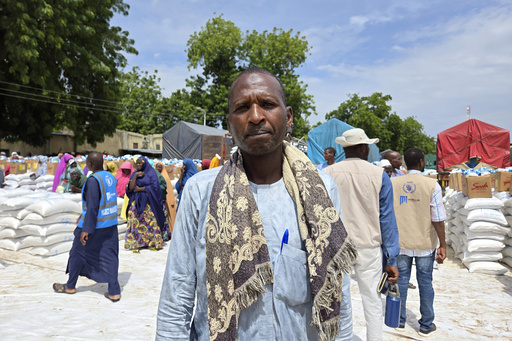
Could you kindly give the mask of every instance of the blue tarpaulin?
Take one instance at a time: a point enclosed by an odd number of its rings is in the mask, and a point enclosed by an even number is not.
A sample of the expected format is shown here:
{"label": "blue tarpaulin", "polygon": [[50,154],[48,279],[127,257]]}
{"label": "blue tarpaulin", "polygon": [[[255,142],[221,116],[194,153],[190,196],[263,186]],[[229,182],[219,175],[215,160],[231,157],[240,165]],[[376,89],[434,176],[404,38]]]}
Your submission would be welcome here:
{"label": "blue tarpaulin", "polygon": [[[335,163],[345,159],[345,154],[342,146],[336,143],[335,139],[343,134],[346,130],[353,129],[354,127],[337,119],[334,118],[311,130],[308,134],[308,144],[307,155],[313,163],[317,164],[325,162],[325,160],[323,156],[325,148],[332,147],[336,150]],[[370,146],[370,152],[368,158],[368,162],[378,161],[380,160],[379,153],[379,148],[374,144]],[[369,136],[370,139],[375,137]]]}

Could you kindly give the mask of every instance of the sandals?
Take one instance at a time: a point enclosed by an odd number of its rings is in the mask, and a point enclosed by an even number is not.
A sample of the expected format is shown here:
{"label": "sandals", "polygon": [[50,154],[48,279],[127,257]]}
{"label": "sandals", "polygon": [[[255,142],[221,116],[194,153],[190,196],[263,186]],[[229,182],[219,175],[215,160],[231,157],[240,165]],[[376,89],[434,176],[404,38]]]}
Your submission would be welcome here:
{"label": "sandals", "polygon": [[57,283],[53,283],[52,287],[55,292],[60,293],[70,294],[74,294],[77,292],[67,292],[66,289],[67,288],[65,284]]}
{"label": "sandals", "polygon": [[410,289],[416,289],[416,286],[413,284],[409,282],[408,287]]}
{"label": "sandals", "polygon": [[121,298],[114,299],[109,296],[108,292],[107,291],[104,295],[104,297],[108,299],[112,302],[114,303],[119,301],[120,299]]}

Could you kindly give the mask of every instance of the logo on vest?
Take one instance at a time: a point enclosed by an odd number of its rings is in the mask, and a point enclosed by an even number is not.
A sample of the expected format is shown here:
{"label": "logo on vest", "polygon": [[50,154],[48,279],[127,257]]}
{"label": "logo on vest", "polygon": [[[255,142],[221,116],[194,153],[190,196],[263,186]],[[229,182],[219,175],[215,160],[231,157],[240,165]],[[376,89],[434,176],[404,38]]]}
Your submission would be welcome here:
{"label": "logo on vest", "polygon": [[414,193],[416,189],[416,185],[412,182],[408,181],[410,182],[406,182],[403,187],[404,192],[409,193]]}
{"label": "logo on vest", "polygon": [[406,196],[400,196],[400,201],[399,205],[404,204],[402,203],[407,203],[408,201],[408,197]]}
{"label": "logo on vest", "polygon": [[109,187],[113,185],[113,181],[111,177],[106,177],[106,181]]}

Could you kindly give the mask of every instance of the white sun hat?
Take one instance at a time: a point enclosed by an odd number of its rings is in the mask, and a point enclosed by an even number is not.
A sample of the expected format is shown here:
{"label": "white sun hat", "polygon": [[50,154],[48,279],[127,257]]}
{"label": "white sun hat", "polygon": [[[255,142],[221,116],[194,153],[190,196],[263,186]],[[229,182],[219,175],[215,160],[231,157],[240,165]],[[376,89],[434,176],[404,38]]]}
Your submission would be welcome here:
{"label": "white sun hat", "polygon": [[363,129],[358,128],[354,128],[346,131],[341,136],[336,138],[335,142],[343,146],[344,147],[348,147],[361,144],[366,144],[370,145],[379,142],[379,138],[369,139]]}

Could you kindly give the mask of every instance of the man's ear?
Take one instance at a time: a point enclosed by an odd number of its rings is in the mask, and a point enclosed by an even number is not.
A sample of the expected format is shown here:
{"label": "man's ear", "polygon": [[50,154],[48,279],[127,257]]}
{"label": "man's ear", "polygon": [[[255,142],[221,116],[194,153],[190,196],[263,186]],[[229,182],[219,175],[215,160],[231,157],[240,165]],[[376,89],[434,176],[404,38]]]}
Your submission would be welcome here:
{"label": "man's ear", "polygon": [[226,120],[228,131],[231,135],[232,133],[230,127],[229,113],[226,117]]}
{"label": "man's ear", "polygon": [[287,113],[287,130],[289,130],[293,125],[293,111],[291,107],[289,105],[286,109]]}

